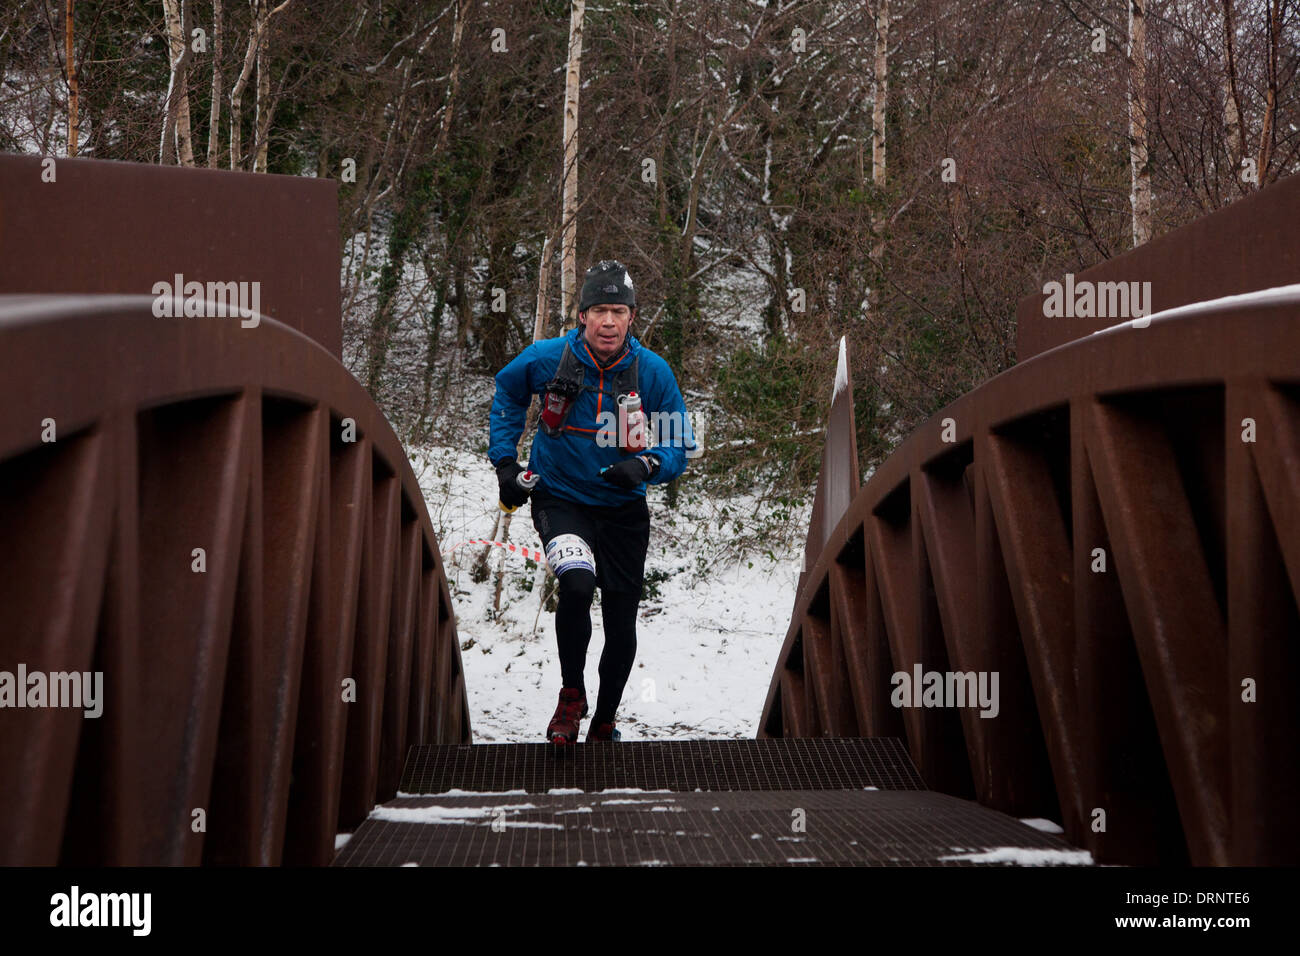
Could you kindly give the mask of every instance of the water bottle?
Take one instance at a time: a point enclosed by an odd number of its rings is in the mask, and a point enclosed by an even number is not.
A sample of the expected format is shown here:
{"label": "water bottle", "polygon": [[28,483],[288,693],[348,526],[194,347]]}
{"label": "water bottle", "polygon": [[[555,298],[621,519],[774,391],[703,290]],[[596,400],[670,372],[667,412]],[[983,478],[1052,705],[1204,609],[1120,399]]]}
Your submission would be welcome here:
{"label": "water bottle", "polygon": [[619,415],[619,432],[622,439],[621,448],[627,452],[638,453],[646,450],[648,446],[645,430],[645,418],[640,396],[634,391],[618,397]]}
{"label": "water bottle", "polygon": [[[516,484],[522,489],[526,491],[531,492],[536,485],[540,476],[530,470],[525,470],[516,476]],[[506,513],[512,513],[516,511],[518,506],[508,506],[503,502],[499,502],[499,508]]]}

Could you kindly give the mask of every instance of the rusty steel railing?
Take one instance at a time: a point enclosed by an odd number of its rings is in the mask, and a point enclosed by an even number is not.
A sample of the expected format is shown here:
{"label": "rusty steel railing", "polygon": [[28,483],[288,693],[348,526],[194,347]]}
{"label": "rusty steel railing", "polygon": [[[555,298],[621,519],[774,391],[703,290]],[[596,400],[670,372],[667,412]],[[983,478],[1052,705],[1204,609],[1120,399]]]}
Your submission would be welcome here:
{"label": "rusty steel railing", "polygon": [[145,294],[159,281],[256,281],[259,312],[311,337],[337,358],[342,354],[338,183],[322,178],[248,173],[191,167],[0,153],[0,294]]}
{"label": "rusty steel railing", "polygon": [[[759,736],[902,736],[928,785],[1011,814],[1061,819],[1069,839],[1106,863],[1295,864],[1300,854],[1300,696],[1294,685],[1300,661],[1300,295],[1154,318],[1148,328],[1122,327],[1057,347],[1003,373],[944,409],[915,431],[859,490],[850,385],[833,402],[807,555],[793,616],[764,708]],[[897,674],[913,675],[920,671],[999,674],[997,716],[981,717],[979,707],[914,706]]]}
{"label": "rusty steel railing", "polygon": [[[1229,205],[1127,251],[1082,270],[1074,279],[1080,283],[1149,283],[1152,312],[1252,291],[1300,283],[1300,254],[1291,238],[1300,215],[1300,175],[1293,175],[1232,201]],[[1117,319],[1098,315],[1084,317],[1074,314],[1048,316],[1044,307],[1046,285],[1020,301],[1016,315],[1017,358],[1022,362],[1039,353],[1113,325]],[[1038,277],[1060,282],[1063,276]]]}
{"label": "rusty steel railing", "polygon": [[0,708],[0,864],[328,863],[336,832],[359,824],[375,803],[393,797],[410,744],[470,742],[470,726],[450,596],[425,502],[398,440],[366,392],[324,347],[267,317],[252,329],[231,318],[154,318],[149,296],[0,296],[0,672],[102,673],[102,714],[96,719],[70,707]]}

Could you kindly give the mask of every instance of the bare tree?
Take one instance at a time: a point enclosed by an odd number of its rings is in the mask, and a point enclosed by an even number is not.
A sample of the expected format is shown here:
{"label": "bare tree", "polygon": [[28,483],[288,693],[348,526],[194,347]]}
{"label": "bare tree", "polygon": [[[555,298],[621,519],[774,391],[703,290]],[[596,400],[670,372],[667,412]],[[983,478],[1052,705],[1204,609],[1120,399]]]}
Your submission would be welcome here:
{"label": "bare tree", "polygon": [[451,127],[461,68],[461,52],[468,0],[456,0],[452,47],[452,65],[439,133],[434,150],[439,153],[445,152]]}
{"label": "bare tree", "polygon": [[214,11],[213,28],[212,72],[210,98],[209,133],[207,151],[207,164],[209,168],[217,168],[218,164],[222,87],[222,54],[224,26],[223,21],[223,0],[213,0]]}
{"label": "bare tree", "polygon": [[1146,29],[1146,0],[1129,0],[1129,83],[1128,92],[1133,240],[1133,246],[1142,245],[1151,239],[1151,176],[1147,138]]}
{"label": "bare tree", "polygon": [[251,0],[254,6],[255,18],[249,33],[249,40],[240,73],[230,95],[231,107],[231,137],[230,166],[232,170],[239,169],[243,161],[241,139],[242,97],[252,73],[256,58],[272,18],[289,6],[292,0],[285,0],[275,7],[268,10],[267,0]]}
{"label": "bare tree", "polygon": [[[271,34],[269,30],[263,30],[258,44],[256,60],[257,80],[255,91],[255,120],[254,125],[256,140],[254,155],[253,171],[263,173],[267,171],[270,123],[273,106],[270,95],[270,86],[271,76],[270,61]],[[268,6],[268,0],[257,0],[259,16],[264,16]]]}
{"label": "bare tree", "polygon": [[[872,181],[877,190],[884,190],[886,183],[887,164],[886,159],[886,113],[888,100],[889,12],[889,0],[877,0],[874,52],[874,86],[872,120]],[[878,220],[872,227],[876,236],[870,256],[879,263],[884,254],[884,241],[880,233],[881,224]]]}
{"label": "bare tree", "polygon": [[189,33],[188,0],[163,0],[168,43],[170,72],[169,85],[164,107],[164,125],[160,147],[160,163],[168,164],[173,161],[173,149],[181,166],[194,166],[188,90],[188,74],[193,49],[188,41]]}
{"label": "bare tree", "polygon": [[1235,0],[1221,0],[1223,9],[1222,26],[1223,44],[1222,57],[1224,74],[1223,79],[1224,125],[1230,163],[1233,170],[1239,169],[1244,155],[1244,145],[1241,121],[1241,101],[1237,79],[1236,48]]}
{"label": "bare tree", "polygon": [[79,134],[78,101],[78,79],[75,65],[74,42],[74,0],[67,0],[65,24],[65,60],[67,81],[69,92],[68,98],[69,132],[67,156],[73,157],[77,156]]}
{"label": "bare tree", "polygon": [[1276,117],[1279,87],[1279,46],[1282,32],[1281,25],[1284,0],[1268,0],[1265,11],[1266,21],[1266,87],[1264,109],[1257,163],[1258,182],[1268,182],[1267,176],[1276,144]]}
{"label": "bare tree", "polygon": [[[432,150],[426,145],[423,160],[415,174],[416,188],[403,197],[387,242],[388,259],[381,268],[374,311],[370,323],[366,362],[365,383],[372,396],[380,394],[394,334],[401,321],[396,306],[406,257],[418,233],[424,230],[426,207],[431,200],[433,178],[437,154],[435,141]],[[398,71],[401,79],[385,150],[386,157],[400,130],[405,133],[407,145],[403,157],[384,192],[390,191],[401,178],[413,151],[419,145],[427,144],[429,137],[420,135],[428,120],[427,97],[421,97],[413,80],[415,64],[423,59],[438,31],[439,18],[435,18],[422,28],[425,35],[419,47],[399,60]],[[456,106],[450,95],[444,101],[443,109],[451,112]],[[437,312],[441,311],[442,302],[438,301]],[[436,335],[436,328],[426,333]],[[447,94],[451,93],[450,77]],[[437,346],[435,338],[429,346]]]}
{"label": "bare tree", "polygon": [[562,321],[566,323],[575,321],[577,271],[576,267],[577,193],[578,118],[582,48],[582,36],[585,0],[572,0],[569,37],[563,133],[564,157],[563,218],[561,267]]}

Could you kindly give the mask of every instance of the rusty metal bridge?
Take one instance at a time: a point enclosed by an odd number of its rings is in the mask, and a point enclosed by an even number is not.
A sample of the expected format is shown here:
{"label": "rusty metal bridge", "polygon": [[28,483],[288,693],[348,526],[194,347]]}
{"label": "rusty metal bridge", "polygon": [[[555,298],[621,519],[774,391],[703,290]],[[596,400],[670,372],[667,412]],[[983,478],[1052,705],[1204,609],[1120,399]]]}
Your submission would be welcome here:
{"label": "rusty metal bridge", "polygon": [[[938,413],[860,485],[850,383],[834,398],[798,596],[755,740],[594,743],[559,763],[540,745],[473,745],[450,596],[425,502],[398,440],[377,406],[341,365],[335,185],[319,180],[62,160],[51,183],[39,158],[6,156],[0,168],[0,864],[976,864],[1012,861],[1223,864],[1296,863],[1300,848],[1300,700],[1292,680],[1300,652],[1300,298],[1296,290],[1175,310],[1187,304],[1300,281],[1300,255],[1287,227],[1300,217],[1300,182],[1290,180],[1081,275],[1075,281],[1151,281],[1156,317],[1091,335],[1114,321],[1045,320],[1038,296],[1020,308],[1020,363]],[[188,282],[259,282],[258,319],[157,315],[158,282],[183,299]],[[896,675],[997,675],[997,709],[896,705]],[[52,705],[57,675],[102,674],[102,715]],[[5,700],[4,674],[47,674],[46,700]],[[1061,836],[1023,824],[1025,817],[1060,821]]]}

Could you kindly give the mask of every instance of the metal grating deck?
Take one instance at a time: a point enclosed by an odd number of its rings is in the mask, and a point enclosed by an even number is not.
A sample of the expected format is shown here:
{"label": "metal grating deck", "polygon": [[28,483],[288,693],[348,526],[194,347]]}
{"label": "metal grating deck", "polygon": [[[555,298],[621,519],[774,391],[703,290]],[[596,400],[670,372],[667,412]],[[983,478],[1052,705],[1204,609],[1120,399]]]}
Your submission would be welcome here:
{"label": "metal grating deck", "polygon": [[[797,865],[968,866],[1004,862],[1004,858],[969,859],[996,847],[1032,851],[1028,863],[1087,863],[1089,859],[1058,837],[1035,830],[1014,819],[966,801],[929,791],[847,790],[740,792],[529,794],[399,798],[372,813],[337,856],[334,866],[392,866],[681,865],[772,866]],[[801,809],[805,831],[793,827]]]}
{"label": "metal grating deck", "polygon": [[848,790],[872,787],[884,790],[925,790],[925,786],[902,743],[894,738],[774,738],[770,739],[638,741],[575,745],[572,753],[557,757],[548,743],[421,746],[411,747],[398,790],[403,794],[436,794],[455,789],[479,792],[523,791],[541,794],[560,787],[591,792],[620,787],[675,791]]}

